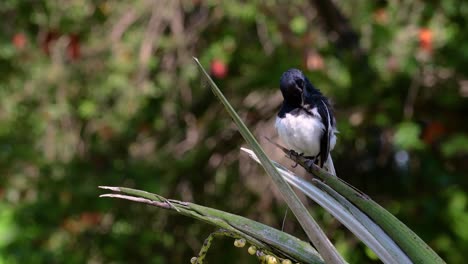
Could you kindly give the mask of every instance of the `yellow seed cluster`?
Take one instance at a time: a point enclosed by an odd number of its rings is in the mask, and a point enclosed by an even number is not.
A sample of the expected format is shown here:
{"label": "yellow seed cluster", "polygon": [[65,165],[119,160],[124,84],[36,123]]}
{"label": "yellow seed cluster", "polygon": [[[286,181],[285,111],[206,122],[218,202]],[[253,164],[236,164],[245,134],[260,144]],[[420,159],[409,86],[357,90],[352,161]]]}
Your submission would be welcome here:
{"label": "yellow seed cluster", "polygon": [[[287,259],[281,259],[271,255],[265,254],[264,253],[260,251],[259,257],[261,261],[261,263],[270,264],[293,264],[291,260]],[[246,242],[245,239],[236,239],[234,243],[235,247],[244,247]],[[254,255],[257,254],[258,250],[256,246],[252,245],[247,250],[250,255]]]}
{"label": "yellow seed cluster", "polygon": [[258,249],[254,246],[250,246],[248,249],[248,253],[251,255],[252,255],[256,254],[257,250]]}
{"label": "yellow seed cluster", "polygon": [[276,257],[270,255],[266,255],[265,258],[267,264],[278,264],[278,262],[277,258],[274,258]]}
{"label": "yellow seed cluster", "polygon": [[240,248],[245,246],[246,242],[246,240],[242,238],[240,239],[236,239],[234,242],[234,246],[238,247]]}

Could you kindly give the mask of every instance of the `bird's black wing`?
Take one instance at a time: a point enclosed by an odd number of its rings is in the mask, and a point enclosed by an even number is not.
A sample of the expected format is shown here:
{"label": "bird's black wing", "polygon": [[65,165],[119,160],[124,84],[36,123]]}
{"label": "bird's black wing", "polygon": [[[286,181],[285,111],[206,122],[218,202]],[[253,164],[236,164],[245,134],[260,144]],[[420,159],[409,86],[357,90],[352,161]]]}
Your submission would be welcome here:
{"label": "bird's black wing", "polygon": [[319,164],[322,168],[324,164],[327,160],[330,152],[330,141],[332,134],[333,133],[331,124],[332,120],[331,111],[327,102],[325,100],[327,99],[321,99],[317,105],[318,112],[322,120],[322,122],[324,126],[325,127],[324,132],[320,140],[320,151],[319,156],[320,154]]}
{"label": "bird's black wing", "polygon": [[305,77],[306,90],[304,89],[305,102],[311,106],[317,107],[318,113],[320,116],[325,129],[320,141],[319,164],[321,168],[327,160],[330,152],[330,140],[334,132],[333,131],[334,122],[332,110],[326,97],[324,97],[320,91],[314,87],[310,81]]}

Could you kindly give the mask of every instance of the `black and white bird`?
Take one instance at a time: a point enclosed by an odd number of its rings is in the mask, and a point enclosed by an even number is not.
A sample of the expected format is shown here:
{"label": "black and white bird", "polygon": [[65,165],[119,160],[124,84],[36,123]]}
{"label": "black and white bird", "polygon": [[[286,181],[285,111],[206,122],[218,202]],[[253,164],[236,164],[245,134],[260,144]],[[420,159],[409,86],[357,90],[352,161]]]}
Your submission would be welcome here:
{"label": "black and white bird", "polygon": [[296,69],[290,69],[282,74],[280,81],[280,89],[284,100],[281,108],[277,116],[275,126],[281,140],[291,149],[304,156],[315,160],[315,163],[322,167],[326,165],[330,173],[335,174],[330,154],[336,143],[336,122],[333,114],[333,110],[328,99],[317,89],[316,89],[300,70]]}

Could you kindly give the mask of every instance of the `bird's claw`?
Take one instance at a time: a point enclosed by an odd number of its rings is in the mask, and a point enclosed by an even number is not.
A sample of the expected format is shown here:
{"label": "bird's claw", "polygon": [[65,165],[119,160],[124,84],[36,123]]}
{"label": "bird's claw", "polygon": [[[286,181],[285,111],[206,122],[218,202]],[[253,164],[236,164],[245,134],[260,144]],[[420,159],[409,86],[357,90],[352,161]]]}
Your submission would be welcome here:
{"label": "bird's claw", "polygon": [[306,167],[308,168],[312,168],[312,167],[315,163],[316,159],[314,158],[308,158],[306,162],[305,163]]}
{"label": "bird's claw", "polygon": [[289,149],[287,155],[288,153],[288,157],[292,159],[293,158],[297,158],[302,155],[304,154],[300,154],[292,149]]}
{"label": "bird's claw", "polygon": [[[303,157],[304,153],[299,153],[291,149],[288,152],[288,157],[293,160],[297,160],[299,157]],[[292,168],[296,168],[297,167],[299,163],[296,161],[294,165],[292,165]]]}
{"label": "bird's claw", "polygon": [[299,153],[291,149],[288,152],[288,157],[291,159],[296,161],[292,168],[296,168],[299,164],[297,161],[301,157],[306,159],[305,164],[305,165],[307,168],[311,168],[316,162],[317,161],[317,157],[311,156],[304,156],[304,153]]}

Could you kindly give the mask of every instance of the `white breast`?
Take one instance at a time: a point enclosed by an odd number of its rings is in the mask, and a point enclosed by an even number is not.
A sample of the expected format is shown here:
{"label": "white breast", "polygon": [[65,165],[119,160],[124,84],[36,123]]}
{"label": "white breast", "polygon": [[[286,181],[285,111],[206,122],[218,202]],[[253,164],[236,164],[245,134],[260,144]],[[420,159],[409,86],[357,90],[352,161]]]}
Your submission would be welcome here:
{"label": "white breast", "polygon": [[[288,113],[282,118],[277,117],[275,125],[280,139],[290,148],[300,153],[304,153],[305,156],[315,156],[319,154],[320,150],[320,140],[324,132],[325,128],[320,119],[316,116],[304,115],[299,115],[295,116]],[[336,138],[333,132],[330,144],[330,150],[333,149],[336,142]]]}

